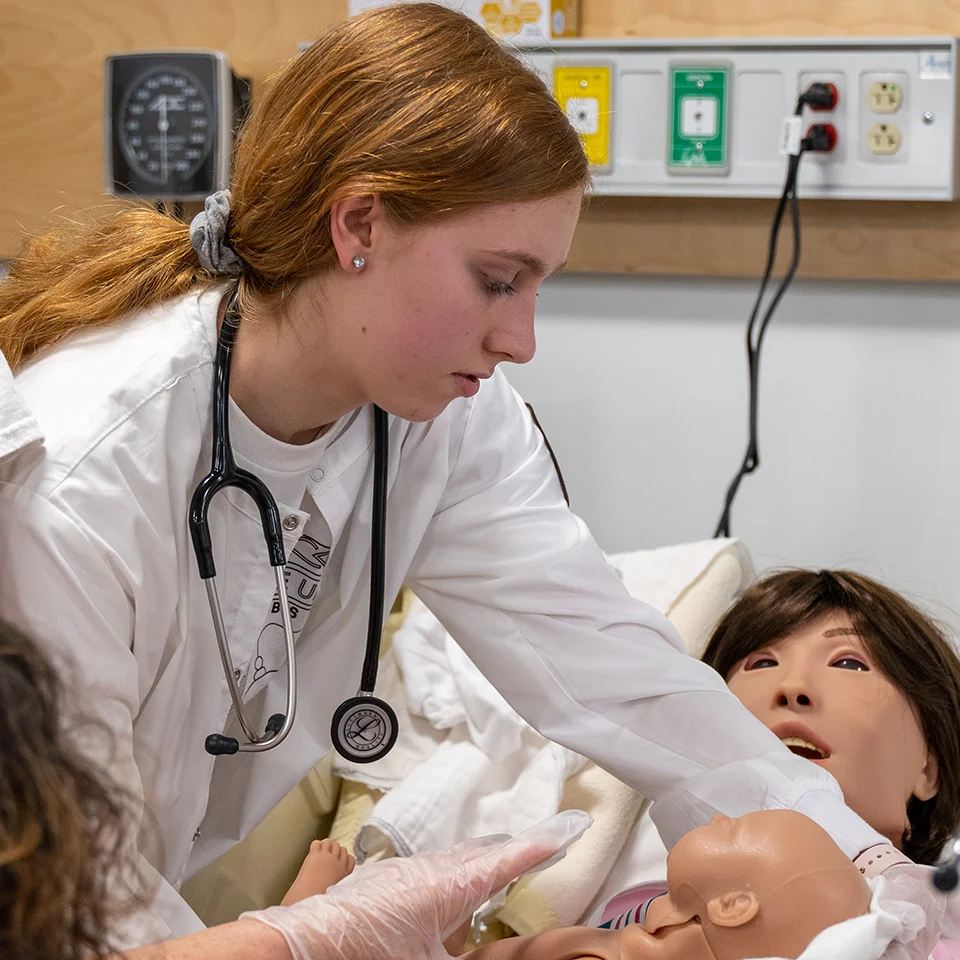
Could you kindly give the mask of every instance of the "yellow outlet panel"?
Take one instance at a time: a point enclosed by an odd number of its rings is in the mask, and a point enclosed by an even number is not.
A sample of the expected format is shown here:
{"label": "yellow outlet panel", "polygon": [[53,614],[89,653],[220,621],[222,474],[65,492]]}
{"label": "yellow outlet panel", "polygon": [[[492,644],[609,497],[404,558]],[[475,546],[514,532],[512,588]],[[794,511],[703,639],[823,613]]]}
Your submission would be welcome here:
{"label": "yellow outlet panel", "polygon": [[608,172],[611,167],[611,105],[612,65],[594,65],[560,66],[554,68],[554,96],[581,137],[589,163],[598,172]]}
{"label": "yellow outlet panel", "polygon": [[891,81],[876,81],[871,84],[868,91],[867,99],[870,110],[875,113],[893,113],[898,111],[903,101],[903,94],[900,85]]}
{"label": "yellow outlet panel", "polygon": [[902,140],[901,131],[897,125],[890,123],[875,123],[867,130],[867,143],[869,151],[876,155],[891,155],[897,153],[900,148]]}

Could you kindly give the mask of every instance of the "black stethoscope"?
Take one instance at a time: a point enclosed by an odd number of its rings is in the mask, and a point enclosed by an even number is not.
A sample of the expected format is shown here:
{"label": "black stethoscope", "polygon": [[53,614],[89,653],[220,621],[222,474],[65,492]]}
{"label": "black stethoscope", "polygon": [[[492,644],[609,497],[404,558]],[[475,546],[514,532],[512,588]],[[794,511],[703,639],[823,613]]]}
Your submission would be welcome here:
{"label": "black stethoscope", "polygon": [[[188,522],[201,578],[205,583],[226,682],[246,742],[220,734],[207,735],[205,750],[212,755],[267,751],[281,744],[293,727],[297,702],[297,675],[294,638],[284,572],[286,560],[278,505],[263,480],[235,465],[229,431],[229,385],[232,351],[240,321],[238,284],[232,292],[219,333],[214,368],[213,401],[213,442],[211,471],[199,483],[191,499]],[[218,593],[208,516],[211,501],[217,492],[232,485],[246,493],[258,508],[271,566],[275,572],[287,657],[287,694],[285,714],[275,714],[268,719],[264,735],[257,734],[245,713],[226,634]],[[358,695],[343,702],[334,713],[331,726],[331,741],[336,751],[349,761],[364,763],[372,762],[386,755],[397,740],[398,718],[389,704],[373,695],[377,676],[385,587],[386,496],[388,456],[387,413],[374,406],[374,431],[375,441],[371,576],[367,640]]]}

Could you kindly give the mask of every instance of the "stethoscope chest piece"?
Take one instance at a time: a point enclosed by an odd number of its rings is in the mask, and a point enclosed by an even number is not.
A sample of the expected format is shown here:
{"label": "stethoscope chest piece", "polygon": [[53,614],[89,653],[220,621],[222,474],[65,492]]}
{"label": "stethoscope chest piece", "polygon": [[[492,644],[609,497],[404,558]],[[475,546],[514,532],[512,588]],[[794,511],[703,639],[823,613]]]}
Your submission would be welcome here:
{"label": "stethoscope chest piece", "polygon": [[331,726],[331,741],[338,753],[346,759],[359,763],[369,763],[381,759],[392,749],[398,737],[398,718],[392,707],[381,699],[368,695],[351,698],[342,703],[334,713]]}

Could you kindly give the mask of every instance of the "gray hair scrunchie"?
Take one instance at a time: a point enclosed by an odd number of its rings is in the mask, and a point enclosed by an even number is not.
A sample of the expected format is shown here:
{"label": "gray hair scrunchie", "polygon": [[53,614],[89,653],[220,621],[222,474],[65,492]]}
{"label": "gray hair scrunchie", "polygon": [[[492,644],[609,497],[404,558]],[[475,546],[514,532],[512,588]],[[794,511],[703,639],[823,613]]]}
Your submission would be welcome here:
{"label": "gray hair scrunchie", "polygon": [[235,251],[227,245],[226,240],[231,201],[231,194],[228,189],[219,191],[207,197],[204,202],[204,210],[194,217],[190,225],[190,236],[191,244],[196,252],[201,266],[215,276],[237,276],[242,272],[243,261]]}

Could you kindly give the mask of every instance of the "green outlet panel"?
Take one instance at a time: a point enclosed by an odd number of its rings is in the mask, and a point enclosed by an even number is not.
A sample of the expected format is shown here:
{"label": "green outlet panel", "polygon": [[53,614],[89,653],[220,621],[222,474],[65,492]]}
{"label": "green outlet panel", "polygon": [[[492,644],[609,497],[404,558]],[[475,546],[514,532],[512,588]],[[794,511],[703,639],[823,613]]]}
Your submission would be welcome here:
{"label": "green outlet panel", "polygon": [[669,103],[670,127],[668,141],[667,169],[674,174],[694,174],[723,175],[729,172],[729,121],[730,79],[733,66],[729,63],[679,64],[670,66]]}

